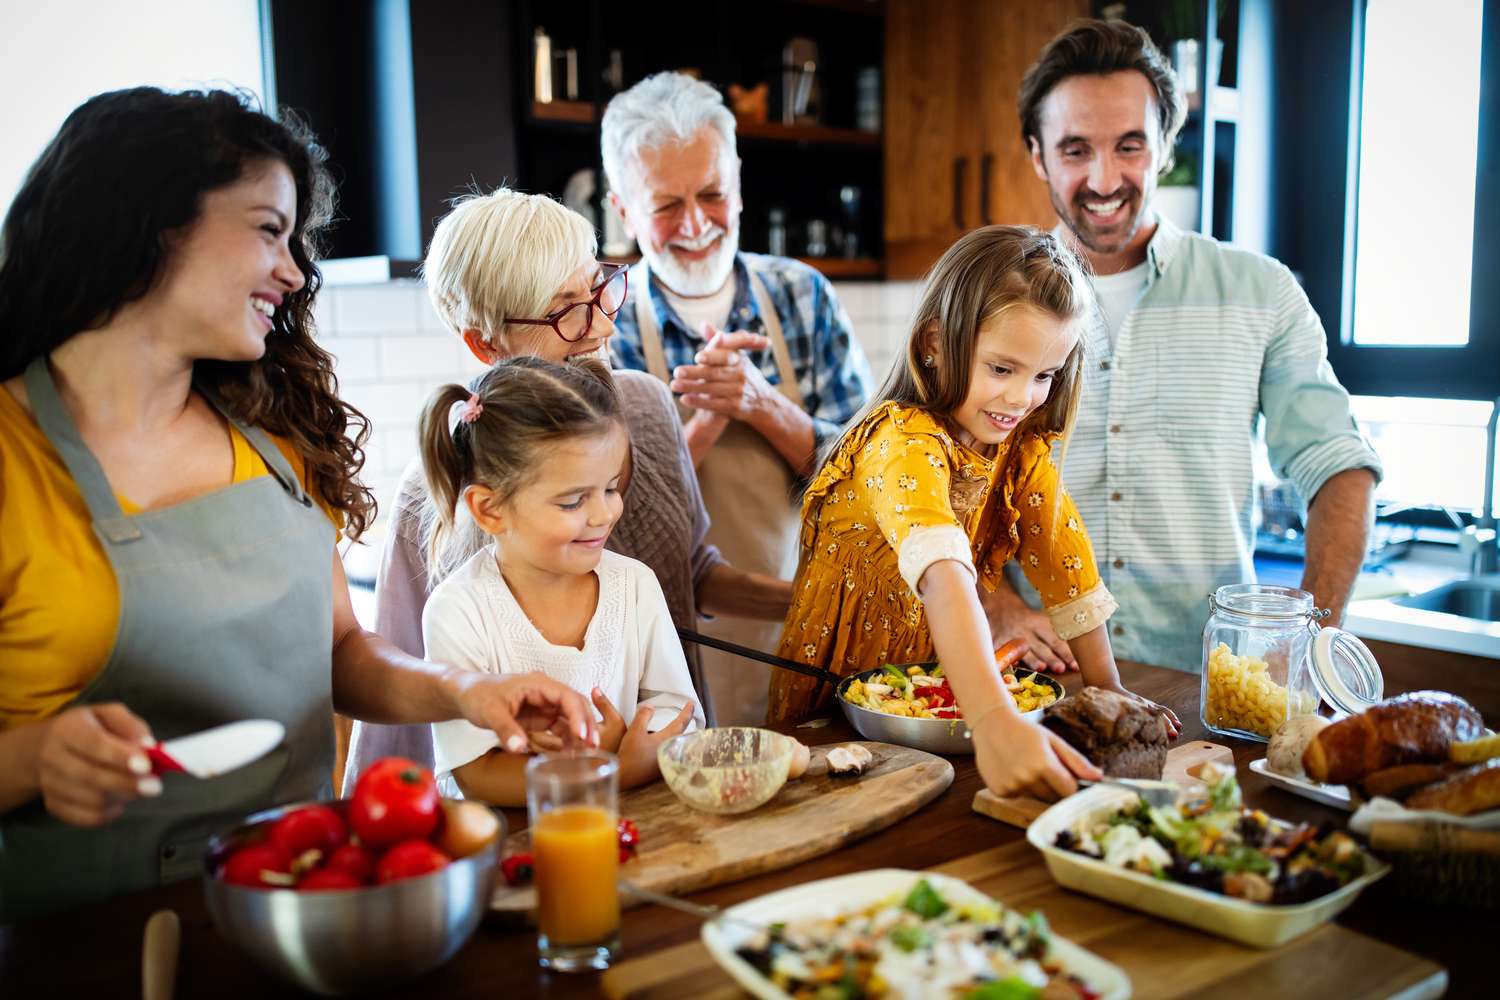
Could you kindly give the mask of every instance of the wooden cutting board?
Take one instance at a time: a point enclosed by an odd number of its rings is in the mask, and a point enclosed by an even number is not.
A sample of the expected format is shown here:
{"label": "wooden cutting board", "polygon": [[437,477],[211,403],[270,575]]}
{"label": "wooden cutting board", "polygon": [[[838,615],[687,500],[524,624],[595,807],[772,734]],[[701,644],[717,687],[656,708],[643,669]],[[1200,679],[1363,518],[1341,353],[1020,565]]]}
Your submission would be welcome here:
{"label": "wooden cutting board", "polygon": [[[620,794],[619,815],[635,820],[642,840],[636,858],[621,867],[621,877],[644,889],[677,895],[782,868],[825,853],[886,827],[917,810],[945,790],[953,782],[953,767],[946,759],[918,750],[884,743],[862,742],[875,758],[861,776],[836,776],[829,773],[826,754],[833,746],[811,748],[809,768],[800,780],[789,781],[771,801],[752,811],[735,815],[717,815],[696,810],[681,802],[662,781]],[[535,908],[535,888],[500,886],[492,898],[491,910],[522,919]],[[530,850],[528,834],[522,830],[507,839],[504,855]],[[628,908],[636,902],[622,892],[621,903]]]}
{"label": "wooden cutting board", "polygon": [[[1233,750],[1226,746],[1200,740],[1195,740],[1172,748],[1168,751],[1163,773],[1163,780],[1174,782],[1186,788],[1203,785],[1196,775],[1204,764],[1212,761],[1234,768]],[[982,788],[975,796],[973,803],[974,811],[1017,827],[1025,828],[1053,804],[1027,796],[997,796]]]}
{"label": "wooden cutting board", "polygon": [[[1331,923],[1275,949],[1260,951],[1062,889],[1051,879],[1042,856],[1023,841],[966,856],[933,869],[964,880],[984,892],[1021,911],[1041,910],[1055,932],[1121,968],[1131,979],[1134,997],[1143,1000],[1170,1000],[1174,998],[1297,997],[1373,1000],[1399,996],[1406,1000],[1441,996],[1447,985],[1447,972],[1433,962]],[[662,1000],[691,997],[701,1000],[731,1000],[745,995],[698,940],[620,963],[601,978],[605,995],[616,1000]]]}

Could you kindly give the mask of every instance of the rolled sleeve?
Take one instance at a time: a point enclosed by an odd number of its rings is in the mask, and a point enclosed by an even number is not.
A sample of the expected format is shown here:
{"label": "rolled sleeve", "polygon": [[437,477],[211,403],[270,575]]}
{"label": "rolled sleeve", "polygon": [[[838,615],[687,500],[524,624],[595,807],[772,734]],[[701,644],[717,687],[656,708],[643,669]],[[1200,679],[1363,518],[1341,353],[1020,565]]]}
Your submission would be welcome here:
{"label": "rolled sleeve", "polygon": [[961,563],[977,580],[977,574],[972,560],[971,545],[963,530],[956,525],[914,526],[901,544],[898,553],[898,567],[902,578],[914,594],[919,596],[918,585],[925,571],[937,561],[952,560]]}
{"label": "rolled sleeve", "polygon": [[1260,391],[1268,455],[1274,472],[1294,482],[1306,506],[1331,476],[1350,469],[1369,468],[1379,482],[1384,473],[1379,458],[1361,432],[1352,414],[1349,396],[1326,359],[1326,337],[1318,317],[1288,271],[1283,270],[1278,309],[1278,327],[1267,350]]}
{"label": "rolled sleeve", "polygon": [[1118,604],[1102,583],[1098,583],[1087,592],[1058,606],[1048,608],[1047,613],[1052,626],[1062,639],[1071,640],[1092,631],[1105,623],[1118,608]]}

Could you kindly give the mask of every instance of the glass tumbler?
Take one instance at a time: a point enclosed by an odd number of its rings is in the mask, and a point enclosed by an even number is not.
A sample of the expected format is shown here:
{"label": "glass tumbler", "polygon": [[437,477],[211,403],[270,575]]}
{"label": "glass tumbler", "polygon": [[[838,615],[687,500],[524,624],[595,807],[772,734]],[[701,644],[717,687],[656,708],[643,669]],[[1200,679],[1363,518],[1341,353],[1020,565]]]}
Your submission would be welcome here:
{"label": "glass tumbler", "polygon": [[528,762],[526,770],[529,821],[538,905],[538,949],[541,966],[564,972],[604,970],[618,953],[620,924],[617,822],[618,758],[598,749],[537,754]]}

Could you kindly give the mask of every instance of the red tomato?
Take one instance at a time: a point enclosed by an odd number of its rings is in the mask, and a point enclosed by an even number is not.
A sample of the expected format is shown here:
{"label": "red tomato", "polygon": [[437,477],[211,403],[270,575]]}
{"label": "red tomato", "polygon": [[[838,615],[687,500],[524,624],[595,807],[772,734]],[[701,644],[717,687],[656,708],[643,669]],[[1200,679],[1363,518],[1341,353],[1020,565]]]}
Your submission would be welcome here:
{"label": "red tomato", "polygon": [[502,862],[501,867],[502,872],[508,884],[515,885],[530,881],[534,871],[534,861],[531,853],[518,853],[505,858]]}
{"label": "red tomato", "polygon": [[344,871],[327,868],[322,868],[311,872],[296,885],[297,891],[330,890],[348,890],[362,887],[362,881]]}
{"label": "red tomato", "polygon": [[389,757],[375,762],[358,779],[349,810],[349,822],[362,842],[368,847],[379,848],[404,840],[427,838],[437,826],[440,816],[439,799],[432,773],[415,762],[403,758]]}
{"label": "red tomato", "polygon": [[364,847],[351,843],[346,843],[334,849],[323,866],[326,870],[342,872],[349,875],[361,883],[369,883],[374,871],[375,863],[373,855]]}
{"label": "red tomato", "polygon": [[391,847],[382,856],[376,866],[376,883],[382,884],[427,874],[439,870],[450,863],[451,858],[425,839],[406,840]]}
{"label": "red tomato", "polygon": [[318,850],[325,855],[347,839],[347,826],[337,811],[326,805],[311,805],[290,811],[277,820],[270,830],[270,840],[296,859],[309,850]]}
{"label": "red tomato", "polygon": [[221,877],[230,884],[256,888],[280,888],[293,886],[296,878],[291,874],[292,858],[284,849],[274,843],[266,842],[241,848],[230,855],[220,872]]}

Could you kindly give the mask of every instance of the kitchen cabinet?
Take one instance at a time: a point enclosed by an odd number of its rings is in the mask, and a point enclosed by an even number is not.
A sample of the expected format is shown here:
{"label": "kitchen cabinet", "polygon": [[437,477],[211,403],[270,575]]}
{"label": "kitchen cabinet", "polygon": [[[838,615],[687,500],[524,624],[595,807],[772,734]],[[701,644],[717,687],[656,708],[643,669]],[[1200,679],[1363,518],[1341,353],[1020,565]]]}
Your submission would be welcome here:
{"label": "kitchen cabinet", "polygon": [[954,0],[936,5],[914,0],[887,0],[885,27],[885,225],[886,277],[895,279],[920,277],[961,233],[988,223],[1026,223],[1050,228],[1056,221],[1045,186],[1035,177],[1021,136],[1015,98],[1022,78],[1046,42],[1073,20],[1090,14],[1089,0],[1034,0],[1025,4],[975,0]]}

